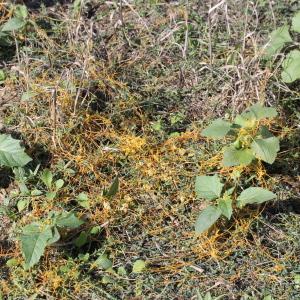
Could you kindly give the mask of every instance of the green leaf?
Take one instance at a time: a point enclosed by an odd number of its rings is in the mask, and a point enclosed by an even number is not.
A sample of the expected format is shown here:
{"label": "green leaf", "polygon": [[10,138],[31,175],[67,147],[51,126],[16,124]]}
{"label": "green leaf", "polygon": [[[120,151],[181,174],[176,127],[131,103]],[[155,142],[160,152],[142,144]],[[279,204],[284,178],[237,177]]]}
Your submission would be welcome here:
{"label": "green leaf", "polygon": [[291,83],[298,79],[300,79],[300,51],[298,50],[291,50],[287,55],[282,64],[283,70],[281,74],[282,81],[286,83]]}
{"label": "green leaf", "polygon": [[252,116],[249,114],[244,113],[244,114],[237,115],[234,121],[234,124],[236,124],[244,128],[250,128],[254,126],[256,121],[256,119]]}
{"label": "green leaf", "polygon": [[228,198],[229,199],[221,199],[219,202],[218,207],[221,211],[222,213],[222,215],[224,215],[229,221],[232,215],[233,210],[232,209],[232,199]]}
{"label": "green leaf", "polygon": [[82,231],[79,236],[75,239],[74,244],[77,245],[75,246],[79,248],[86,244],[88,240],[88,234],[84,231]]}
{"label": "green leaf", "polygon": [[207,292],[204,297],[204,300],[213,300],[210,292]]}
{"label": "green leaf", "polygon": [[48,200],[52,200],[56,197],[57,193],[55,192],[48,192],[46,193],[46,197]]}
{"label": "green leaf", "polygon": [[85,193],[80,193],[77,197],[77,201],[79,205],[87,209],[90,208],[90,205],[88,197]]}
{"label": "green leaf", "polygon": [[55,226],[51,228],[52,232],[52,237],[49,241],[48,239],[48,245],[50,245],[56,242],[60,239],[60,235],[57,228]]}
{"label": "green leaf", "polygon": [[22,199],[18,201],[17,206],[19,212],[23,211],[29,204],[29,200],[25,199]]}
{"label": "green leaf", "polygon": [[283,25],[285,26],[282,26],[273,31],[270,36],[270,40],[266,48],[266,56],[269,57],[273,56],[273,55],[278,53],[285,45],[287,43],[292,42],[292,39],[289,33],[289,26],[287,25]]}
{"label": "green leaf", "polygon": [[20,141],[12,138],[10,135],[2,134],[0,134],[0,165],[4,166],[13,167],[19,166],[20,167],[24,166],[29,162],[32,160],[24,151],[24,150],[20,145]]}
{"label": "green leaf", "polygon": [[0,70],[0,82],[2,82],[6,79],[6,75],[4,71],[2,70]]}
{"label": "green leaf", "polygon": [[220,197],[224,184],[221,183],[219,177],[216,175],[212,176],[198,176],[196,177],[195,186],[195,191],[198,198],[203,198],[209,200],[213,200]]}
{"label": "green leaf", "polygon": [[56,191],[57,191],[63,187],[64,183],[65,182],[61,179],[57,180],[55,183]]}
{"label": "green leaf", "polygon": [[6,264],[7,266],[11,268],[12,267],[18,266],[19,264],[18,260],[14,258],[10,259],[6,262]]}
{"label": "green leaf", "polygon": [[137,273],[142,273],[146,268],[146,262],[143,260],[136,260],[133,265],[132,273],[139,274]]}
{"label": "green leaf", "polygon": [[250,187],[245,190],[241,193],[237,199],[237,206],[241,208],[247,204],[260,203],[262,203],[273,199],[276,198],[276,195],[270,191],[267,190],[259,187]]}
{"label": "green leaf", "polygon": [[210,228],[218,219],[221,215],[222,212],[221,211],[218,207],[213,206],[209,206],[203,210],[199,215],[196,221],[195,225],[195,229],[196,233],[202,233]]}
{"label": "green leaf", "polygon": [[15,17],[22,19],[26,19],[28,16],[28,11],[26,5],[17,5],[15,9],[14,16],[15,14]]}
{"label": "green leaf", "polygon": [[119,179],[120,178],[116,177],[110,187],[108,191],[104,189],[103,194],[105,197],[110,198],[114,197],[116,195],[119,190]]}
{"label": "green leaf", "polygon": [[127,273],[126,269],[122,266],[120,266],[119,268],[118,266],[117,274],[121,276],[126,276],[127,274]]}
{"label": "green leaf", "polygon": [[23,28],[26,24],[27,23],[26,20],[19,18],[16,17],[9,19],[3,26],[1,30],[3,32],[7,32],[16,31]]}
{"label": "green leaf", "polygon": [[90,231],[90,234],[94,235],[100,233],[101,229],[101,226],[93,226]]}
{"label": "green leaf", "polygon": [[232,146],[230,146],[225,148],[224,155],[222,162],[223,165],[227,167],[242,165],[249,165],[252,161],[255,158],[250,149],[237,149]]}
{"label": "green leaf", "polygon": [[94,265],[103,269],[106,270],[112,267],[113,264],[111,260],[109,259],[107,254],[102,254],[101,256],[97,258],[97,259],[94,263]]}
{"label": "green leaf", "polygon": [[24,92],[21,97],[21,101],[25,101],[24,102],[28,101],[37,95],[37,93],[30,91],[26,91],[28,92]]}
{"label": "green leaf", "polygon": [[56,219],[55,224],[60,227],[72,228],[76,228],[82,225],[84,222],[76,217],[74,213],[72,212],[66,213],[68,212],[62,212]]}
{"label": "green leaf", "polygon": [[53,176],[52,172],[48,169],[45,169],[41,175],[41,179],[44,184],[46,185],[49,190],[50,190],[52,186]]}
{"label": "green leaf", "polygon": [[278,138],[274,137],[269,137],[271,138],[261,139],[256,139],[252,142],[251,146],[252,150],[257,158],[262,160],[270,164],[272,164],[275,160],[278,152],[280,148],[279,146],[279,142]]}
{"label": "green leaf", "polygon": [[228,122],[221,119],[216,119],[218,120],[215,120],[207,127],[203,130],[202,130],[201,134],[206,137],[212,138],[216,138],[216,139],[225,137],[227,133],[231,130],[232,126],[232,124]]}
{"label": "green leaf", "polygon": [[297,32],[300,33],[300,11],[298,11],[294,16],[292,19],[292,30]]}
{"label": "green leaf", "polygon": [[30,194],[32,195],[30,196],[39,196],[43,194],[43,192],[37,189],[33,189],[35,190],[32,190]]}
{"label": "green leaf", "polygon": [[33,224],[26,225],[23,229],[20,239],[22,244],[22,252],[25,259],[25,269],[29,269],[39,261],[44,252],[45,248],[48,244],[48,242],[52,237],[52,232],[50,227],[40,228],[39,224],[31,223]]}
{"label": "green leaf", "polygon": [[256,121],[267,118],[273,118],[277,116],[277,112],[275,108],[270,107],[266,107],[260,104],[261,103],[256,103],[248,108],[239,115],[237,115],[235,119],[234,124],[240,125],[242,127],[246,128],[250,128],[254,126]]}
{"label": "green leaf", "polygon": [[259,133],[263,139],[267,138],[274,137],[271,132],[270,132],[266,126],[261,126],[259,129]]}
{"label": "green leaf", "polygon": [[256,103],[245,110],[246,114],[248,111],[252,116],[256,118],[256,120],[259,120],[267,118],[273,118],[277,116],[277,112],[275,108],[271,107],[266,107],[260,104],[261,103]]}

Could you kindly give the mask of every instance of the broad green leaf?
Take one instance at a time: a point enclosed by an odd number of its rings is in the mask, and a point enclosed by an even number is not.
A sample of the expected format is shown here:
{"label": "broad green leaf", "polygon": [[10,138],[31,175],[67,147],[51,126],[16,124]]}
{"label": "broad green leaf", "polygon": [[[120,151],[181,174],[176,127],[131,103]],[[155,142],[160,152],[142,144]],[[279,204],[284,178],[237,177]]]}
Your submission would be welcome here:
{"label": "broad green leaf", "polygon": [[12,267],[18,266],[19,265],[19,261],[17,259],[13,258],[11,259],[9,259],[6,263],[7,266],[11,268]]}
{"label": "broad green leaf", "polygon": [[24,92],[21,97],[21,101],[28,101],[37,95],[38,94],[32,91],[26,91],[28,92]]}
{"label": "broad green leaf", "polygon": [[84,231],[82,231],[79,236],[75,239],[74,244],[77,245],[75,246],[79,248],[86,244],[88,241],[88,234]]}
{"label": "broad green leaf", "polygon": [[23,28],[26,24],[27,23],[26,20],[19,18],[16,17],[9,19],[3,26],[1,30],[3,32],[17,31],[18,30]]}
{"label": "broad green leaf", "polygon": [[72,212],[66,213],[68,212],[62,212],[56,219],[56,220],[55,224],[60,227],[72,228],[76,228],[83,224],[84,222],[76,217],[74,213]]}
{"label": "broad green leaf", "polygon": [[112,267],[113,264],[111,260],[109,259],[107,254],[102,254],[101,256],[97,258],[97,259],[94,263],[94,265],[103,269],[106,270]]}
{"label": "broad green leaf", "polygon": [[255,125],[256,121],[256,120],[253,116],[248,113],[242,113],[244,114],[237,115],[234,121],[234,124],[236,124],[244,128],[251,128]]}
{"label": "broad green leaf", "polygon": [[52,236],[50,240],[48,240],[48,245],[50,245],[56,242],[60,239],[60,235],[57,228],[55,226],[51,228],[52,232]]}
{"label": "broad green leaf", "polygon": [[278,152],[280,148],[279,147],[279,142],[278,138],[274,137],[269,137],[271,138],[261,139],[256,139],[252,142],[251,147],[252,150],[257,158],[262,160],[270,164],[272,164],[275,160]]}
{"label": "broad green leaf", "polygon": [[195,186],[195,190],[197,197],[202,198],[209,200],[213,200],[220,197],[224,184],[221,183],[219,177],[216,175],[212,176],[198,176],[196,177]]}
{"label": "broad green leaf", "polygon": [[261,126],[259,129],[259,133],[263,139],[267,138],[274,137],[272,133],[270,132],[266,126]]}
{"label": "broad green leaf", "polygon": [[116,177],[110,187],[108,191],[106,190],[103,191],[103,195],[108,198],[110,198],[114,197],[117,193],[119,189],[119,179],[120,178]]}
{"label": "broad green leaf", "polygon": [[298,79],[300,79],[300,51],[298,50],[291,50],[287,55],[282,64],[283,70],[281,74],[282,81],[286,83],[291,83]]}
{"label": "broad green leaf", "polygon": [[273,118],[277,116],[277,112],[275,108],[271,107],[266,107],[260,104],[261,103],[256,103],[244,111],[247,112],[248,112],[254,117],[258,120],[260,120],[266,118]]}
{"label": "broad green leaf", "polygon": [[58,190],[62,188],[64,184],[64,181],[61,179],[60,179],[55,182],[55,186],[56,190]]}
{"label": "broad green leaf", "polygon": [[221,138],[225,137],[227,133],[231,130],[232,126],[232,124],[228,122],[221,119],[216,119],[218,120],[215,120],[207,127],[203,130],[202,130],[201,134],[206,137],[213,138]]}
{"label": "broad green leaf", "polygon": [[28,11],[26,5],[17,5],[15,9],[14,16],[15,14],[15,17],[22,19],[26,19],[28,16]]}
{"label": "broad green leaf", "polygon": [[4,166],[13,167],[20,167],[24,166],[29,162],[32,160],[24,151],[24,150],[20,145],[20,141],[12,138],[10,135],[2,134],[0,134],[0,165]]}
{"label": "broad green leaf", "polygon": [[242,127],[250,128],[254,126],[256,121],[267,118],[273,118],[277,116],[277,112],[275,108],[270,107],[266,107],[260,104],[261,103],[256,103],[248,108],[235,118],[235,119],[234,123],[239,125]]}
{"label": "broad green leaf", "polygon": [[19,182],[21,183],[18,183],[19,188],[21,193],[21,195],[26,196],[30,195],[30,191],[29,190],[24,182]]}
{"label": "broad green leaf", "polygon": [[286,43],[292,42],[292,39],[289,33],[289,27],[288,25],[284,25],[284,26],[278,28],[272,32],[270,36],[270,40],[265,50],[267,58],[268,57],[270,57],[277,53],[284,47]]}
{"label": "broad green leaf", "polygon": [[30,196],[39,196],[43,194],[43,192],[37,189],[33,189],[35,190],[32,190],[30,194],[32,195]]}
{"label": "broad green leaf", "polygon": [[224,215],[229,221],[232,215],[232,199],[228,198],[229,199],[222,199],[219,201],[218,208],[221,210],[222,214],[223,215]]}
{"label": "broad green leaf", "polygon": [[50,227],[41,228],[38,224],[32,224],[26,225],[23,229],[20,239],[22,244],[22,252],[25,259],[25,270],[30,268],[37,263],[43,254],[46,246],[48,245],[48,241],[52,238],[52,232]]}
{"label": "broad green leaf", "polygon": [[22,212],[29,204],[29,200],[27,199],[22,199],[18,201],[17,206],[19,212]]}
{"label": "broad green leaf", "polygon": [[85,193],[80,193],[77,197],[77,201],[79,205],[83,207],[88,209],[89,207],[90,209],[90,205],[88,197]]}
{"label": "broad green leaf", "polygon": [[122,266],[120,266],[119,268],[118,266],[117,274],[121,276],[126,276],[127,274],[127,273],[126,269]]}
{"label": "broad green leaf", "polygon": [[202,233],[210,228],[218,219],[221,215],[222,212],[221,211],[218,207],[213,206],[209,206],[203,210],[199,215],[196,221],[195,225],[195,229],[196,233]]}
{"label": "broad green leaf", "polygon": [[241,193],[237,199],[237,206],[241,208],[247,204],[260,203],[262,203],[273,199],[276,198],[276,195],[270,191],[267,190],[259,187],[250,187],[245,190]]}
{"label": "broad green leaf", "polygon": [[50,190],[52,186],[53,176],[52,172],[48,169],[45,169],[41,175],[41,179],[44,184],[46,185],[49,190]]}
{"label": "broad green leaf", "polygon": [[300,11],[298,11],[294,16],[292,19],[292,30],[297,32],[300,33]]}
{"label": "broad green leaf", "polygon": [[224,155],[222,162],[223,165],[227,167],[242,165],[249,165],[252,161],[255,158],[250,149],[237,149],[232,146],[230,146],[225,148]]}
{"label": "broad green leaf", "polygon": [[56,197],[57,193],[55,192],[48,192],[47,191],[46,196],[48,200],[52,200]]}
{"label": "broad green leaf", "polygon": [[136,260],[133,265],[132,273],[138,274],[136,273],[142,273],[146,268],[146,262],[143,260]]}
{"label": "broad green leaf", "polygon": [[101,226],[93,226],[90,231],[90,234],[94,235],[99,233],[101,230]]}

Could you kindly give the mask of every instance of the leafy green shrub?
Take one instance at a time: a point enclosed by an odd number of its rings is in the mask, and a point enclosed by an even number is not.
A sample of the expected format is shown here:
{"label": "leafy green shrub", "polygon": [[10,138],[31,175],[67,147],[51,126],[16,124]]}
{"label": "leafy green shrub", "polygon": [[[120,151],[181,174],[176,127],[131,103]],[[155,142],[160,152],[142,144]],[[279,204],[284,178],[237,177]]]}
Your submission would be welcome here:
{"label": "leafy green shrub", "polygon": [[[230,167],[250,164],[257,159],[271,164],[275,161],[279,147],[279,141],[277,137],[273,136],[265,125],[267,119],[271,119],[277,116],[277,112],[275,108],[265,107],[260,104],[254,104],[236,117],[232,123],[218,118],[202,131],[203,136],[215,139],[219,139],[229,137],[230,143],[224,147],[222,165],[226,167]],[[215,205],[210,205],[203,210],[199,215],[196,222],[195,227],[197,233],[201,233],[207,230],[223,215],[230,221],[234,208],[242,208],[248,204],[259,204],[276,198],[275,194],[267,190],[260,187],[249,187],[243,190],[238,197],[232,195],[237,185],[224,191],[224,185],[216,174],[215,176],[196,176],[195,191],[198,198],[205,199],[209,201],[215,201]]]}
{"label": "leafy green shrub", "polygon": [[233,123],[220,119],[215,120],[206,128],[202,132],[203,136],[216,139],[224,138],[226,136],[230,137],[233,141],[230,145],[225,147],[222,164],[227,167],[241,165],[248,165],[255,159],[259,159],[272,165],[276,157],[279,150],[279,140],[271,134],[267,127],[261,125],[261,121],[267,118],[271,119],[277,116],[275,108],[265,107],[259,104],[255,104],[236,117]]}
{"label": "leafy green shrub", "polygon": [[222,193],[224,186],[217,175],[212,176],[197,176],[196,178],[195,189],[197,197],[200,198],[212,201],[212,200],[216,201],[216,205],[211,205],[205,208],[199,215],[196,222],[195,227],[197,233],[201,233],[205,231],[211,227],[221,216],[223,216],[230,220],[232,215],[233,209],[233,203],[239,208],[243,208],[246,204],[262,203],[273,199],[277,196],[275,194],[265,189],[258,187],[250,187],[242,191],[242,193],[236,198],[236,202],[235,204],[232,195],[234,188],[226,190]]}
{"label": "leafy green shrub", "polygon": [[[292,25],[284,25],[276,29],[271,33],[269,42],[266,46],[265,51],[266,58],[269,59],[274,55],[278,54],[284,47],[290,44],[299,47],[299,43],[293,40],[291,36],[290,31],[291,30],[296,33],[300,33],[300,11],[298,11],[292,19]],[[289,51],[281,65],[283,69],[281,75],[282,81],[286,83],[291,83],[300,78],[300,53],[299,48]]]}
{"label": "leafy green shrub", "polygon": [[43,222],[35,222],[27,225],[23,227],[20,239],[22,246],[22,252],[25,259],[25,269],[29,269],[38,262],[43,254],[46,247],[56,242],[60,239],[60,235],[59,230],[64,229],[73,229],[77,228],[84,223],[82,220],[78,219],[74,213],[70,212],[63,212],[59,213],[55,212],[50,212],[48,219]]}

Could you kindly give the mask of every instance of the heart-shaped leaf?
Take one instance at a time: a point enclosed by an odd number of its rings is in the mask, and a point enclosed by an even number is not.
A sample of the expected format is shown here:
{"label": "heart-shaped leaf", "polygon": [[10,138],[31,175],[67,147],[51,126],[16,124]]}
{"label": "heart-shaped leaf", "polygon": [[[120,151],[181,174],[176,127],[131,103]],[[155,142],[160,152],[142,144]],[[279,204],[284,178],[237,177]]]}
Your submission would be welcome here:
{"label": "heart-shaped leaf", "polygon": [[31,161],[31,158],[25,153],[23,148],[20,145],[20,141],[12,138],[11,136],[4,134],[0,134],[0,165],[4,166],[13,167],[20,167],[24,166],[29,162]]}
{"label": "heart-shaped leaf", "polygon": [[66,213],[68,212],[62,212],[61,214],[57,216],[55,224],[60,227],[72,228],[76,228],[83,224],[84,222],[81,220],[72,212]]}
{"label": "heart-shaped leaf", "polygon": [[276,198],[276,195],[270,191],[267,190],[259,187],[250,187],[245,190],[241,193],[237,199],[237,206],[241,208],[247,204],[260,203],[262,203],[273,199]]}
{"label": "heart-shaped leaf", "polygon": [[196,179],[195,186],[195,190],[197,197],[202,198],[209,200],[213,200],[219,198],[221,194],[224,184],[221,183],[219,177],[216,175],[212,176],[197,176]]}
{"label": "heart-shaped leaf", "polygon": [[3,32],[17,31],[18,30],[23,28],[26,24],[27,23],[26,20],[19,18],[16,17],[9,19],[3,26],[1,30]]}
{"label": "heart-shaped leaf", "polygon": [[195,229],[196,233],[202,233],[210,228],[218,219],[221,215],[222,212],[221,211],[218,207],[213,206],[209,206],[203,210],[199,215],[196,221],[195,225]]}
{"label": "heart-shaped leaf", "polygon": [[249,165],[255,157],[254,156],[251,150],[252,149],[237,149],[231,146],[226,148],[224,152],[224,156],[222,162],[224,166],[228,167],[242,165]]}
{"label": "heart-shaped leaf", "polygon": [[269,57],[273,56],[273,55],[278,53],[285,45],[287,43],[292,42],[292,39],[289,32],[289,25],[285,25],[278,28],[272,32],[270,36],[270,40],[265,50],[266,56]]}
{"label": "heart-shaped leaf", "polygon": [[201,134],[206,137],[212,138],[216,138],[216,139],[225,137],[227,133],[231,130],[232,126],[232,124],[228,122],[221,119],[216,119],[218,120],[215,120],[207,127],[203,130]]}
{"label": "heart-shaped leaf", "polygon": [[41,228],[38,224],[32,223],[33,224],[26,225],[23,229],[20,239],[22,244],[22,252],[25,259],[25,270],[30,268],[37,263],[43,254],[46,246],[48,245],[48,241],[54,236],[50,227]]}
{"label": "heart-shaped leaf", "polygon": [[257,158],[262,160],[270,164],[272,164],[275,160],[278,152],[280,148],[279,146],[279,142],[278,138],[274,137],[270,137],[270,138],[263,139],[259,139],[259,138],[254,140],[251,145],[251,148]]}
{"label": "heart-shaped leaf", "polygon": [[221,199],[219,202],[218,207],[221,211],[222,213],[222,215],[224,215],[229,221],[232,215],[233,210],[232,209],[232,199],[228,198],[229,199]]}
{"label": "heart-shaped leaf", "polygon": [[300,79],[300,51],[298,50],[291,50],[287,55],[282,64],[283,70],[281,74],[282,81],[286,83],[291,83],[295,81],[296,80]]}
{"label": "heart-shaped leaf", "polygon": [[52,173],[49,169],[45,169],[41,175],[41,177],[40,177],[42,181],[47,187],[50,191],[51,190],[53,178],[53,174]]}

